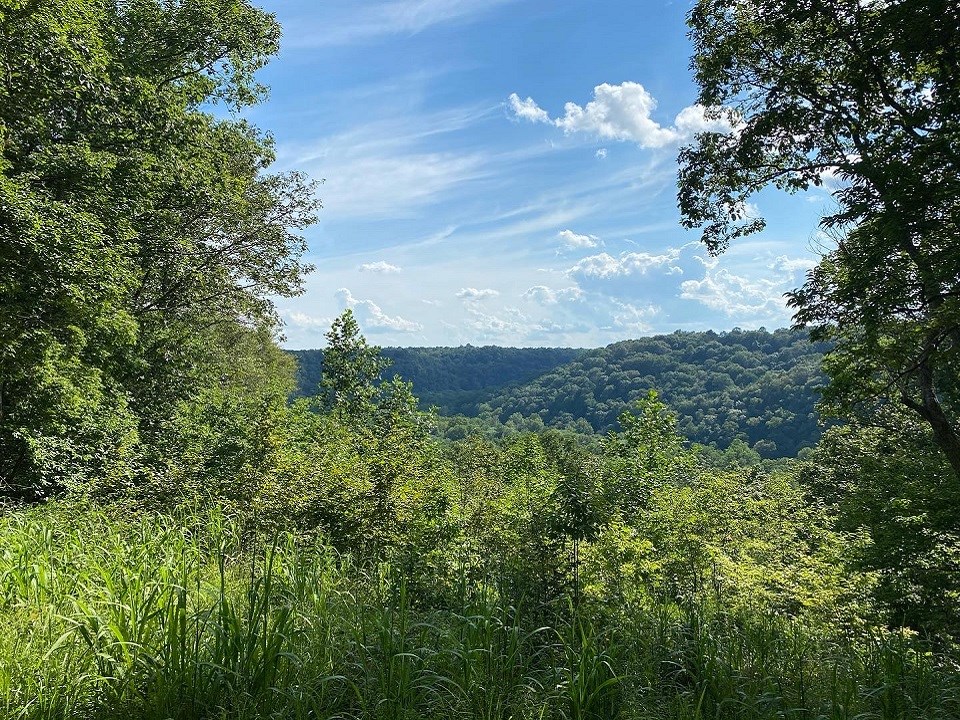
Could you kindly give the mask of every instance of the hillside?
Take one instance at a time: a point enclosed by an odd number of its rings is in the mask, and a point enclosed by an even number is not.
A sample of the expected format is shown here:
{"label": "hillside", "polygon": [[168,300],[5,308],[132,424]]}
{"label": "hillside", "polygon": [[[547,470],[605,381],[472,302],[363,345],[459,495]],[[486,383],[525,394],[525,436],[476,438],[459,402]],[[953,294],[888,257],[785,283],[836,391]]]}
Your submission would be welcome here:
{"label": "hillside", "polygon": [[[393,363],[385,374],[391,376],[395,374],[412,383],[423,407],[436,406],[442,414],[459,414],[476,415],[478,405],[507,387],[527,382],[576,358],[588,351],[569,348],[517,348],[467,345],[458,347],[383,348],[382,354]],[[322,373],[322,350],[291,351],[298,361],[298,394],[305,397],[314,394]]]}
{"label": "hillside", "polygon": [[[538,416],[547,426],[571,427],[582,417],[595,431],[605,432],[615,427],[620,412],[650,389],[656,389],[680,417],[681,430],[693,441],[725,447],[737,437],[755,446],[765,456],[790,456],[817,441],[820,433],[814,406],[822,377],[820,370],[821,348],[810,344],[805,335],[786,330],[735,332],[681,332],[626,341],[593,350],[483,347],[435,348],[384,348],[383,354],[395,361],[390,371],[412,382],[423,406],[435,405],[446,415],[460,414],[504,422],[516,414],[526,417]],[[300,364],[300,394],[310,395],[320,379],[322,350],[294,352]]]}
{"label": "hillside", "polygon": [[583,417],[598,432],[614,429],[618,415],[631,403],[654,388],[680,416],[680,430],[693,441],[725,447],[737,437],[746,441],[767,457],[795,455],[801,448],[814,445],[821,435],[814,406],[823,377],[819,368],[823,347],[809,344],[806,335],[786,330],[768,331],[735,331],[727,333],[682,332],[621,342],[588,352],[522,386],[494,394],[478,411],[505,421],[516,412],[523,416],[539,415],[547,426],[566,426]]}

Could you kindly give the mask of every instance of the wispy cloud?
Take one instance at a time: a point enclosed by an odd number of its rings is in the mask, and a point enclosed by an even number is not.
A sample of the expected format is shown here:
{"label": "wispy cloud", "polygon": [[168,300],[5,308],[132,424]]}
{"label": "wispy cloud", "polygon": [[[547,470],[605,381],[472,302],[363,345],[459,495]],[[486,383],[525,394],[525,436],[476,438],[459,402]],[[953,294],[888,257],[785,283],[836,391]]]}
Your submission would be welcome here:
{"label": "wispy cloud", "polygon": [[309,23],[293,24],[286,44],[296,47],[321,47],[367,43],[387,35],[412,35],[441,24],[469,22],[500,6],[516,0],[395,0],[391,2],[373,2],[352,0],[344,3],[322,3],[326,11],[320,14],[323,24]]}
{"label": "wispy cloud", "polygon": [[484,118],[489,108],[470,106],[432,113],[399,114],[389,119],[361,123],[352,129],[296,145],[291,144],[279,148],[280,166],[300,169],[315,177],[325,178],[319,193],[324,201],[324,219],[350,217],[377,218],[415,217],[422,208],[436,202],[452,190],[491,175],[490,158],[482,152],[451,149],[439,150],[435,141],[436,136],[457,132]]}

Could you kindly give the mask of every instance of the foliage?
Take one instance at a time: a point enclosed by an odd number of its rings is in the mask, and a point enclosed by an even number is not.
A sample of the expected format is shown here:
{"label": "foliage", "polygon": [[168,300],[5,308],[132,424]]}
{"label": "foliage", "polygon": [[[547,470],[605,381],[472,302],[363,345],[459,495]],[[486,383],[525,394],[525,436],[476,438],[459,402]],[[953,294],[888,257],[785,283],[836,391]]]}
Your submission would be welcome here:
{"label": "foliage", "polygon": [[[441,413],[448,415],[471,412],[492,390],[524,383],[577,357],[583,350],[568,348],[514,348],[491,346],[476,347],[469,344],[461,347],[389,347],[381,349],[381,355],[388,360],[395,373],[414,384],[424,407],[436,406]],[[315,395],[323,370],[324,350],[295,350],[291,352],[298,364],[298,394],[304,396]]]}
{"label": "foliage", "polygon": [[903,403],[930,424],[935,440],[960,478],[960,436],[957,397],[960,260],[956,245],[960,170],[956,149],[960,136],[956,50],[960,37],[960,12],[955,2],[861,2],[857,0],[749,0],[700,0],[688,14],[695,51],[691,62],[701,89],[699,102],[730,122],[730,133],[700,133],[695,144],[681,151],[678,200],[686,227],[703,227],[703,239],[711,253],[721,252],[731,239],[762,229],[763,223],[744,212],[747,197],[770,184],[794,192],[835,179],[836,212],[822,219],[837,243],[790,299],[798,325],[813,328],[815,337],[835,342],[826,367],[831,377],[830,402],[842,414],[879,399]]}
{"label": "foliage", "polygon": [[299,292],[305,265],[299,260],[305,246],[294,231],[312,222],[315,205],[307,181],[297,174],[271,175],[265,172],[273,157],[271,139],[242,120],[213,114],[216,103],[237,109],[258,101],[264,94],[253,75],[278,48],[279,27],[271,15],[235,0],[132,1],[47,0],[6,3],[0,14],[5,72],[0,74],[0,334],[0,493],[12,499],[35,501],[90,482],[120,486],[162,471],[173,423],[183,407],[223,383],[235,387],[247,384],[235,366],[259,375],[241,356],[274,326],[271,297]]}
{"label": "foliage", "polygon": [[[248,388],[212,388],[182,410],[172,432],[178,458],[157,487],[109,485],[75,500],[0,516],[0,653],[0,707],[5,717],[283,717],[752,718],[799,716],[955,718],[960,689],[945,611],[924,616],[938,643],[933,646],[876,612],[872,591],[885,611],[891,589],[880,563],[887,556],[863,542],[862,520],[841,522],[847,489],[823,474],[829,466],[820,455],[806,463],[800,483],[794,471],[767,472],[744,447],[723,453],[726,470],[713,467],[679,435],[677,417],[654,392],[646,394],[599,446],[574,433],[554,429],[445,443],[428,434],[406,382],[383,382],[366,371],[384,364],[344,316],[331,333],[344,361],[328,365],[327,387],[353,388],[345,397],[362,403],[286,402],[289,389],[269,367]],[[901,572],[920,591],[946,591],[949,572],[924,576],[943,544]],[[837,494],[812,503],[817,478]],[[288,360],[264,335],[276,363]]]}
{"label": "foliage", "polygon": [[[740,718],[960,718],[957,479],[930,440],[943,434],[880,404],[865,424],[830,429],[818,449],[809,398],[819,378],[816,353],[797,332],[686,333],[621,343],[597,351],[466,349],[398,353],[419,368],[474,368],[470,380],[435,379],[435,387],[459,402],[491,384],[499,389],[472,420],[451,420],[452,442],[437,438],[408,381],[381,377],[390,362],[364,339],[348,310],[328,332],[319,397],[294,400],[292,357],[278,348],[271,297],[298,292],[304,270],[297,229],[311,221],[314,202],[302,177],[269,175],[270,141],[243,121],[211,112],[217,102],[238,110],[262,97],[253,75],[278,47],[274,18],[238,0],[38,0],[3,4],[0,25],[7,69],[0,81],[0,490],[17,505],[0,507],[0,717],[7,718],[502,718]],[[693,22],[733,21],[754,6],[700,0]],[[853,8],[871,39],[901,6],[872,3]],[[886,232],[884,206],[851,232],[850,248],[866,253],[870,234]],[[924,355],[950,410],[946,344]],[[849,332],[827,359],[834,379],[851,378]],[[893,64],[935,63],[907,32]],[[941,243],[940,227],[921,214],[915,237]],[[908,352],[883,329],[887,361]],[[760,52],[773,29],[759,20],[751,27]],[[932,69],[934,100],[912,98],[923,108],[940,106],[937,68]],[[789,11],[804,23],[835,4]],[[821,287],[831,294],[848,268],[838,265]],[[760,457],[804,448],[803,462]],[[771,129],[760,124],[739,136],[747,144]],[[919,146],[943,133],[936,117]],[[871,189],[853,180],[849,202]],[[700,71],[730,72],[734,60]],[[689,445],[688,431],[714,446]]]}
{"label": "foliage", "polygon": [[[679,412],[681,430],[686,437],[705,445],[725,447],[738,438],[758,448],[765,457],[791,456],[816,442],[820,432],[813,406],[822,377],[819,366],[823,344],[811,345],[803,334],[780,330],[770,333],[762,330],[721,333],[676,333],[633,340],[590,351],[568,351],[574,356],[560,363],[560,349],[460,348],[387,348],[382,351],[386,357],[398,359],[394,369],[407,380],[412,380],[424,405],[440,404],[442,413],[462,413],[466,415],[439,419],[443,435],[456,440],[478,433],[493,437],[508,432],[539,432],[549,427],[561,427],[584,434],[613,430],[621,412],[654,388]],[[311,395],[317,381],[315,363],[318,351],[302,351],[294,355],[309,368],[301,371],[298,393]],[[459,385],[448,379],[454,373],[463,378],[462,403],[447,400]]]}
{"label": "foliage", "polygon": [[877,584],[874,594],[886,613],[889,624],[907,626],[930,637],[960,639],[956,608],[960,598],[960,492],[949,466],[932,441],[930,430],[904,410],[888,413],[888,427],[854,425],[830,430],[804,467],[804,484],[825,501],[836,518],[838,527],[847,533],[863,535],[865,542],[856,543],[852,560],[856,568],[874,574]]}
{"label": "foliage", "polygon": [[0,575],[5,579],[0,604],[0,717],[21,720],[48,718],[290,717],[401,718],[736,718],[746,720],[800,717],[954,718],[959,712],[960,678],[946,660],[904,634],[868,633],[836,637],[786,615],[719,611],[702,599],[679,605],[653,598],[643,611],[535,624],[520,606],[470,581],[461,597],[440,609],[416,605],[403,575],[385,566],[361,571],[346,557],[288,536],[251,544],[232,522],[217,513],[118,519],[89,508],[50,504],[41,510],[11,515],[0,521]]}
{"label": "foliage", "polygon": [[780,330],[770,333],[760,330],[723,333],[677,333],[622,342],[587,353],[528,384],[493,397],[480,410],[509,423],[515,412],[526,418],[538,416],[549,426],[578,428],[577,418],[585,418],[598,433],[614,429],[620,413],[655,389],[677,413],[681,434],[697,443],[725,447],[738,438],[754,446],[767,457],[795,455],[799,449],[815,444],[820,432],[814,406],[817,389],[823,380],[818,365],[823,346],[811,345],[803,335]]}

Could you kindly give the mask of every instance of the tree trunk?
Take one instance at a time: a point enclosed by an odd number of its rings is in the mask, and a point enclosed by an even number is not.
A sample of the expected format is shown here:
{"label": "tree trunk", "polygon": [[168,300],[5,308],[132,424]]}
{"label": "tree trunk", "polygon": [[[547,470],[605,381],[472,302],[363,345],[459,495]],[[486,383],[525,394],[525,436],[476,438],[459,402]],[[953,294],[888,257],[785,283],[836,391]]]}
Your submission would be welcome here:
{"label": "tree trunk", "polygon": [[903,402],[917,412],[930,426],[933,432],[935,441],[945,455],[956,477],[960,481],[960,436],[943,409],[937,396],[934,384],[933,372],[928,359],[924,359],[919,366],[918,371],[922,400],[918,402],[911,398],[904,392],[902,396]]}

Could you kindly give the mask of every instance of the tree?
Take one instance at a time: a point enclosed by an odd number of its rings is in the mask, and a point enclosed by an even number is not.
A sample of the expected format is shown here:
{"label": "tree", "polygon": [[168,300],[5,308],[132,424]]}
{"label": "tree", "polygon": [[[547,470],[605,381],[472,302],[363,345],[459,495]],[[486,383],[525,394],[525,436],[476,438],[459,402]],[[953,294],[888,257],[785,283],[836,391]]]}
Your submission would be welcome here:
{"label": "tree", "polygon": [[622,429],[619,433],[610,432],[604,440],[603,450],[608,462],[611,476],[608,491],[612,496],[609,500],[611,505],[618,507],[628,522],[637,517],[646,506],[655,489],[684,480],[694,467],[695,456],[684,448],[684,439],[678,432],[676,415],[660,400],[657,392],[651,389],[647,395],[636,403],[636,412],[624,411],[619,419]]}
{"label": "tree", "polygon": [[870,573],[876,583],[872,593],[893,627],[907,625],[934,639],[956,642],[960,637],[960,619],[956,611],[960,596],[960,516],[955,509],[960,506],[960,487],[952,480],[952,470],[930,440],[930,430],[907,407],[887,414],[887,427],[866,427],[855,422],[827,430],[820,445],[801,466],[801,483],[828,508],[838,529],[849,538],[862,538],[850,544],[845,555],[857,571]]}
{"label": "tree", "polygon": [[392,363],[381,354],[381,349],[367,343],[351,310],[347,309],[334,322],[326,335],[327,345],[324,351],[319,402],[323,410],[352,432],[356,446],[369,470],[371,506],[367,531],[371,552],[379,554],[399,545],[404,537],[404,519],[421,515],[405,512],[404,507],[411,503],[441,507],[440,494],[432,482],[435,453],[428,431],[429,414],[420,412],[411,385],[396,376],[384,382],[382,374]]}
{"label": "tree", "polygon": [[789,299],[798,325],[812,327],[814,337],[835,341],[826,365],[832,379],[829,399],[839,412],[848,412],[868,401],[900,401],[926,420],[956,474],[960,477],[960,408],[956,384],[960,349],[960,98],[960,6],[951,1],[864,0],[699,0],[688,17],[695,52],[691,63],[701,89],[698,101],[731,125],[729,133],[704,133],[681,151],[678,200],[685,227],[702,227],[702,239],[711,253],[721,253],[732,239],[762,229],[764,222],[745,213],[746,198],[768,185],[795,192],[835,179],[837,210],[822,221],[836,239],[836,246]]}
{"label": "tree", "polygon": [[323,367],[320,385],[320,402],[325,410],[339,412],[352,421],[362,421],[372,416],[376,408],[376,400],[383,373],[391,364],[389,359],[382,356],[380,348],[367,343],[351,310],[347,309],[333,321],[331,328],[325,335],[327,343],[323,356]]}
{"label": "tree", "polygon": [[279,28],[274,18],[243,0],[17,0],[0,6],[0,306],[0,494],[33,501],[90,477],[128,476],[146,464],[159,468],[166,454],[161,446],[181,408],[218,383],[232,384],[248,364],[235,361],[251,337],[276,328],[271,297],[295,294],[302,288],[304,242],[295,232],[313,221],[317,205],[305,177],[267,174],[273,155],[271,138],[234,115],[211,113],[213,104],[237,110],[264,97],[253,75],[278,49]]}

